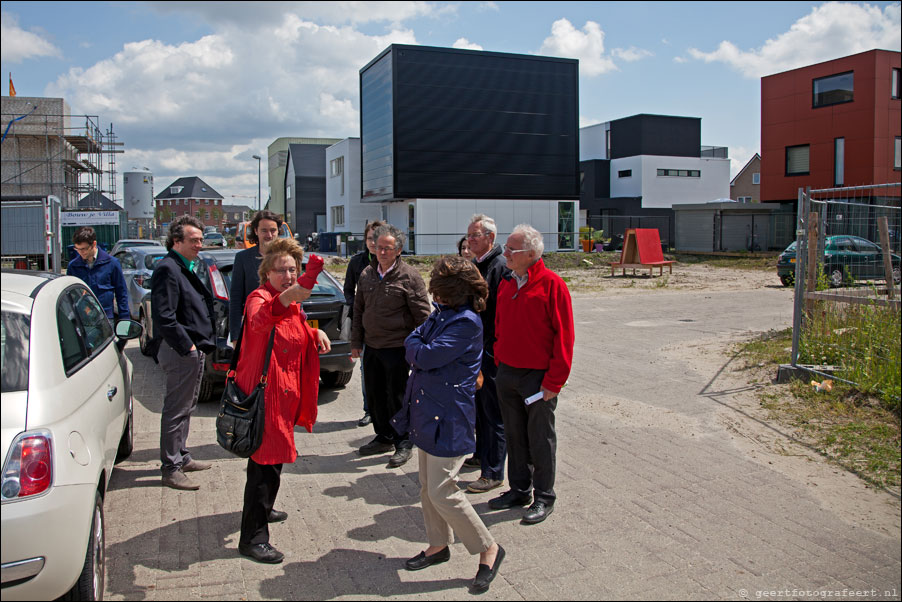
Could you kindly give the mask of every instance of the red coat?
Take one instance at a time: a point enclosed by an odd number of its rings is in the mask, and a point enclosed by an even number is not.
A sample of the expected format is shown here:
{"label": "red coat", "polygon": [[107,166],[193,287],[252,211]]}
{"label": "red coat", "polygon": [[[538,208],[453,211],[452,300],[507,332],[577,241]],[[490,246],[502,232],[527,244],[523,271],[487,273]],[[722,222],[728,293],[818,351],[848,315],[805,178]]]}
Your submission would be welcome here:
{"label": "red coat", "polygon": [[250,293],[246,302],[247,316],[242,339],[240,356],[236,372],[236,382],[243,391],[249,392],[258,384],[261,375],[270,333],[275,324],[276,331],[265,391],[265,421],[263,443],[251,457],[256,463],[264,465],[291,463],[295,461],[297,454],[294,438],[294,426],[299,424],[311,432],[316,419],[319,376],[319,361],[314,330],[309,327],[299,303],[292,303],[286,309],[279,300],[279,292],[268,283]]}
{"label": "red coat", "polygon": [[571,298],[565,282],[555,273],[545,267],[543,260],[539,259],[528,271],[528,283],[518,290],[516,281],[513,276],[502,279],[498,288],[495,327],[496,342],[494,348],[496,364],[500,362],[515,368],[547,370],[541,386],[558,394],[570,375],[575,337]]}

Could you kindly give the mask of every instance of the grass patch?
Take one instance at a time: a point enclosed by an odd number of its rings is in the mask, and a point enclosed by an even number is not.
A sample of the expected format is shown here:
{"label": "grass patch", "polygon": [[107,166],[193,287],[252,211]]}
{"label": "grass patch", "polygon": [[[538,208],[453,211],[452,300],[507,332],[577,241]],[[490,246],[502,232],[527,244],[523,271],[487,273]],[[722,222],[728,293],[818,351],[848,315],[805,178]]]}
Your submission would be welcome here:
{"label": "grass patch", "polygon": [[[857,389],[839,381],[835,382],[832,391],[817,392],[809,378],[784,385],[770,384],[759,391],[759,403],[768,413],[768,419],[790,427],[798,437],[828,459],[877,486],[899,490],[902,467],[902,440],[899,414],[889,409],[880,397]],[[739,354],[749,368],[762,369],[771,374],[775,374],[778,364],[789,362],[792,336],[791,328],[777,332],[772,332],[740,346]]]}
{"label": "grass patch", "polygon": [[679,262],[687,265],[700,264],[704,264],[713,267],[748,270],[772,271],[776,272],[777,255],[769,256],[750,255],[746,256],[740,253],[736,256],[720,256],[685,254],[676,254],[672,257]]}

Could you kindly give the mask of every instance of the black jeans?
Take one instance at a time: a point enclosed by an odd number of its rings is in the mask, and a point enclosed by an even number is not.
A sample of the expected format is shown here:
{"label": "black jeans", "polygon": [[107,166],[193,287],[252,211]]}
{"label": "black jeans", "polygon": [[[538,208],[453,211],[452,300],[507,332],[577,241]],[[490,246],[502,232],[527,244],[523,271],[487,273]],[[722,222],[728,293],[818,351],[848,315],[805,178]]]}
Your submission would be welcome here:
{"label": "black jeans", "polygon": [[366,345],[363,356],[364,378],[367,400],[374,430],[378,440],[387,443],[393,443],[397,447],[411,447],[407,433],[397,434],[391,424],[391,420],[401,408],[409,376],[409,367],[405,359],[405,347],[378,349]]}
{"label": "black jeans", "polygon": [[541,390],[541,384],[546,371],[514,368],[501,363],[498,368],[496,383],[504,424],[508,455],[508,478],[512,491],[522,494],[529,494],[534,488],[534,499],[552,506],[556,499],[554,488],[556,469],[556,448],[555,411],[558,398],[554,397],[550,401],[539,400],[527,406],[524,400]]}
{"label": "black jeans", "polygon": [[484,380],[482,388],[476,391],[476,456],[480,461],[481,476],[492,479],[503,480],[505,471],[506,447],[505,432],[499,399],[496,387],[496,378],[497,368],[494,361],[488,354],[484,354],[481,368]]}
{"label": "black jeans", "polygon": [[280,477],[283,464],[267,465],[258,464],[249,458],[247,468],[247,480],[244,495],[244,503],[241,522],[241,530],[239,543],[243,545],[254,545],[269,542],[268,517],[273,508],[280,485]]}

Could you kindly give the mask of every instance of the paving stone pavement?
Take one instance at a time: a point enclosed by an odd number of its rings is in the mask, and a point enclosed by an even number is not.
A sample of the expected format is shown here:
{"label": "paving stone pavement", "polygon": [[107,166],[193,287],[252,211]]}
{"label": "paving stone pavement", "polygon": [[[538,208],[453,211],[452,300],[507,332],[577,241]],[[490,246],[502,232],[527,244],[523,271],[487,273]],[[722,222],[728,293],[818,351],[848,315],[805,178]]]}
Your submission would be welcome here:
{"label": "paving stone pavement", "polygon": [[[573,374],[558,403],[558,502],[554,515],[537,526],[520,525],[521,510],[489,511],[487,503],[494,493],[472,496],[474,506],[509,555],[485,599],[514,600],[856,598],[887,600],[900,598],[900,532],[871,531],[825,507],[807,485],[748,457],[711,416],[728,405],[731,391],[718,388],[718,370],[694,364],[678,352],[686,342],[709,341],[790,325],[791,293],[777,289],[742,293],[656,293],[628,298],[574,295],[578,342]],[[426,547],[420,507],[416,456],[399,470],[385,467],[389,455],[363,458],[355,450],[372,438],[372,429],[355,426],[362,413],[359,372],[345,389],[321,392],[318,422],[312,435],[297,429],[298,461],[285,467],[276,507],[289,513],[288,521],[271,526],[271,543],[287,555],[282,565],[260,565],[238,555],[237,544],[246,461],[227,456],[215,443],[215,403],[201,405],[192,421],[189,445],[195,458],[214,461],[213,469],[191,475],[202,487],[195,493],[161,488],[158,456],[159,420],[164,384],[160,369],[132,344],[126,351],[133,363],[136,406],[136,448],[131,458],[116,467],[106,499],[107,600],[289,599],[294,600],[361,599],[457,600],[466,597],[478,563],[458,541],[452,548],[452,561],[414,573],[403,570],[403,561]],[[885,511],[899,516],[899,501],[883,491],[872,493],[886,498]],[[479,469],[462,472],[462,481],[476,480]]]}

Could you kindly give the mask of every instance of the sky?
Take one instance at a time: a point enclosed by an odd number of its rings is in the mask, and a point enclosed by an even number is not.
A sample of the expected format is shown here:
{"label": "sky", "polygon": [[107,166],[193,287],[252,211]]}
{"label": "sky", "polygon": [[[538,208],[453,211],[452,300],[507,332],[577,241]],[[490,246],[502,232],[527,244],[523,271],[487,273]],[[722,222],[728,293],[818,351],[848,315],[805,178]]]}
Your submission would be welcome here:
{"label": "sky", "polygon": [[0,23],[2,71],[13,83],[18,96],[63,97],[75,115],[95,115],[104,131],[111,124],[125,152],[117,158],[119,197],[122,171],[145,167],[153,171],[155,194],[181,176],[199,176],[225,197],[227,203],[253,205],[257,190],[257,155],[262,156],[263,201],[267,199],[266,148],[278,137],[314,137],[343,138],[359,136],[359,70],[393,42],[579,59],[580,127],[642,113],[701,117],[702,145],[728,146],[734,176],[760,148],[760,77],[877,48],[899,51],[902,43],[900,2],[165,2],[20,2],[3,0]]}

